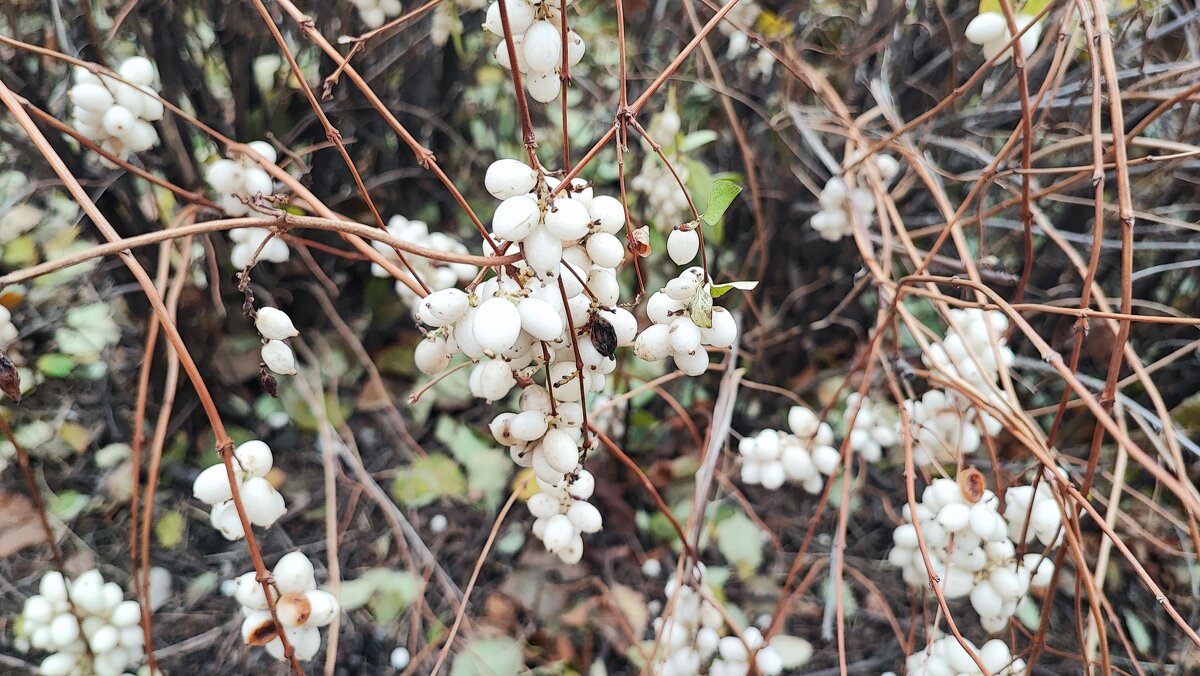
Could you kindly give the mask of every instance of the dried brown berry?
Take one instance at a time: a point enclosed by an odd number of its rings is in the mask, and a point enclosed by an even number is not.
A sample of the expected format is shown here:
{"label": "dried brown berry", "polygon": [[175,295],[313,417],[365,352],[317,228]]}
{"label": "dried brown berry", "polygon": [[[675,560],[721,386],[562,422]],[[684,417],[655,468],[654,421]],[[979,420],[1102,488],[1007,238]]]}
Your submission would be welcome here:
{"label": "dried brown berry", "polygon": [[591,340],[597,351],[604,356],[610,358],[614,357],[617,346],[617,338],[612,324],[597,313],[593,318],[590,325]]}
{"label": "dried brown berry", "polygon": [[958,481],[960,489],[964,498],[968,503],[973,504],[981,500],[987,487],[985,476],[977,469],[971,467],[965,469],[958,477]]}

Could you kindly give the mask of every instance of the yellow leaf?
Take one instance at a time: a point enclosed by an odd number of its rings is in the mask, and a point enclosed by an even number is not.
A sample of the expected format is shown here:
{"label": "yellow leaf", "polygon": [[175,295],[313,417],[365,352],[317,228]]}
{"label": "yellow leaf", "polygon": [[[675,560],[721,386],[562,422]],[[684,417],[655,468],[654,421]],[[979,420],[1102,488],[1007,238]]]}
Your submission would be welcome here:
{"label": "yellow leaf", "polygon": [[534,495],[540,492],[538,485],[533,479],[533,472],[532,468],[525,468],[515,475],[512,482],[512,490],[518,492],[518,498],[522,501],[527,501]]}

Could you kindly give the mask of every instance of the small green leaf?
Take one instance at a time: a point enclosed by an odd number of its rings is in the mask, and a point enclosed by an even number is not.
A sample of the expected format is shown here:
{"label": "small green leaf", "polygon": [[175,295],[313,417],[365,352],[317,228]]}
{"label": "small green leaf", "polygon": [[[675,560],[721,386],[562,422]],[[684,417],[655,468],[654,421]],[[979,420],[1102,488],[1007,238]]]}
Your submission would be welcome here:
{"label": "small green leaf", "polygon": [[690,319],[699,327],[704,328],[712,328],[712,319],[713,297],[705,286],[700,287],[690,302],[688,307]]}
{"label": "small green leaf", "polygon": [[813,647],[807,640],[793,636],[780,634],[775,636],[771,641],[771,646],[776,650],[783,662],[784,669],[796,669],[802,666],[810,660],[813,654]]}
{"label": "small green leaf", "polygon": [[51,510],[56,516],[65,521],[69,521],[79,515],[87,505],[90,500],[89,496],[83,494],[73,490],[67,490],[55,496],[51,504]]}
{"label": "small green leaf", "polygon": [[714,130],[699,130],[686,135],[679,145],[678,152],[685,153],[690,152],[719,139],[719,134]]}
{"label": "small green leaf", "polygon": [[740,577],[745,578],[754,573],[763,562],[763,536],[757,526],[747,517],[739,512],[722,521],[716,528],[715,535],[718,549],[724,558],[735,566]]}
{"label": "small green leaf", "polygon": [[183,517],[178,511],[171,510],[164,513],[158,518],[155,524],[155,534],[158,541],[163,547],[170,549],[178,546],[183,541]]}
{"label": "small green leaf", "polygon": [[486,441],[477,435],[467,426],[447,415],[438,418],[435,427],[435,437],[449,449],[457,461],[469,467],[470,459],[478,452],[484,450],[494,450],[494,444]]}
{"label": "small green leaf", "polygon": [[519,674],[525,670],[524,659],[520,645],[513,639],[506,636],[499,636],[491,638],[482,638],[467,643],[455,659],[450,676],[493,676],[499,674]]}
{"label": "small green leaf", "polygon": [[185,606],[190,606],[198,602],[208,596],[216,587],[220,578],[219,574],[215,571],[209,571],[199,575],[189,582],[184,593]]}
{"label": "small green leaf", "polygon": [[1038,603],[1032,600],[1029,596],[1024,596],[1019,603],[1015,613],[1018,620],[1031,631],[1037,632],[1040,625],[1041,617],[1041,609]]}
{"label": "small green leaf", "polygon": [[710,291],[711,298],[716,299],[735,289],[745,291],[749,291],[754,289],[758,286],[758,281],[734,281],[734,282],[712,285]]}
{"label": "small green leaf", "polygon": [[410,466],[399,470],[391,486],[391,492],[394,498],[407,506],[420,507],[430,504],[442,496],[462,496],[466,489],[466,482],[457,463],[448,456],[435,454],[416,459]]}
{"label": "small green leaf", "polygon": [[464,462],[467,472],[467,487],[468,497],[473,500],[481,501],[492,507],[498,505],[507,486],[513,464],[507,453],[495,448],[478,449],[468,461]]}
{"label": "small green leaf", "polygon": [[76,363],[74,359],[66,355],[55,353],[51,353],[40,356],[37,361],[37,367],[38,371],[47,376],[53,378],[64,378],[68,376],[75,367]]}
{"label": "small green leaf", "polygon": [[713,226],[720,220],[733,201],[742,190],[740,186],[729,180],[719,179],[712,184],[706,209],[701,219],[706,225]]}
{"label": "small green leaf", "polygon": [[1143,655],[1150,653],[1154,646],[1153,637],[1143,621],[1138,617],[1136,612],[1129,610],[1124,610],[1123,614],[1130,639],[1133,643],[1136,650]]}

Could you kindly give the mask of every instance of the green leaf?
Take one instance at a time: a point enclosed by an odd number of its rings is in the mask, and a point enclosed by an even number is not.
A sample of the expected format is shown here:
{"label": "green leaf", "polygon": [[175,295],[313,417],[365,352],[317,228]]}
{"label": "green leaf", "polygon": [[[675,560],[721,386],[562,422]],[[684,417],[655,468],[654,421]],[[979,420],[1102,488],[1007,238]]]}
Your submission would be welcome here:
{"label": "green leaf", "polygon": [[406,571],[377,568],[366,574],[376,580],[376,593],[369,605],[377,623],[386,624],[393,623],[412,602],[418,592],[418,582],[414,575]]}
{"label": "green leaf", "polygon": [[69,521],[79,515],[86,507],[90,500],[89,496],[83,494],[73,490],[66,490],[54,497],[51,503],[51,510],[56,516],[65,521]]}
{"label": "green leaf", "polygon": [[1122,610],[1130,639],[1133,643],[1136,650],[1142,654],[1149,654],[1154,645],[1153,637],[1143,621],[1138,616],[1136,611],[1128,610]]}
{"label": "green leaf", "polygon": [[793,636],[780,634],[771,639],[771,646],[776,650],[783,662],[783,666],[785,670],[797,669],[809,661],[813,654],[813,647],[807,640]]}
{"label": "green leaf", "polygon": [[701,286],[688,305],[690,319],[699,327],[704,328],[712,328],[712,319],[713,297],[705,286]]}
{"label": "green leaf", "polygon": [[698,130],[686,135],[681,142],[678,149],[680,153],[686,153],[697,149],[719,139],[719,134],[714,130]]}
{"label": "green leaf", "polygon": [[724,558],[735,566],[741,578],[747,577],[758,569],[763,560],[763,537],[757,526],[747,517],[739,512],[722,521],[714,530],[718,549]]}
{"label": "green leaf", "polygon": [[719,179],[712,184],[706,209],[700,219],[707,225],[714,227],[743,188],[729,180]]}
{"label": "green leaf", "polygon": [[489,676],[519,674],[525,671],[524,659],[520,645],[512,638],[505,636],[499,636],[490,638],[482,638],[467,643],[463,650],[455,659],[450,676]]}
{"label": "green leaf", "polygon": [[391,491],[394,498],[409,507],[421,507],[427,505],[444,496],[462,496],[466,489],[466,482],[457,463],[448,456],[435,454],[416,459],[410,466],[400,470],[392,482]]}
{"label": "green leaf", "polygon": [[467,472],[467,487],[469,499],[479,500],[493,507],[499,503],[507,486],[513,464],[507,453],[495,448],[487,448],[476,451],[465,465]]}
{"label": "green leaf", "polygon": [[411,603],[418,591],[419,585],[417,579],[411,572],[385,568],[375,568],[367,571],[357,579],[343,581],[340,586],[339,601],[344,610],[349,611],[368,606],[377,622],[389,623],[395,620]]}
{"label": "green leaf", "polygon": [[435,437],[446,446],[460,463],[467,465],[472,457],[478,452],[490,449],[494,450],[493,444],[486,441],[474,433],[471,428],[459,422],[449,415],[444,415],[438,418],[435,428]]}
{"label": "green leaf", "polygon": [[158,518],[155,524],[155,534],[158,541],[162,546],[169,549],[177,547],[183,541],[183,517],[178,511],[172,510],[164,513]]}
{"label": "green leaf", "polygon": [[734,281],[734,282],[712,285],[710,291],[711,298],[716,299],[735,289],[745,291],[749,291],[754,289],[758,286],[758,281]]}
{"label": "green leaf", "polygon": [[199,575],[190,582],[188,584],[184,594],[185,605],[190,606],[200,601],[206,597],[215,589],[221,576],[215,571],[209,571]]}
{"label": "green leaf", "polygon": [[37,370],[48,377],[57,378],[64,378],[68,376],[75,367],[76,363],[74,359],[66,355],[55,353],[51,353],[40,356],[37,361]]}
{"label": "green leaf", "polygon": [[1024,596],[1019,602],[1015,614],[1018,620],[1031,631],[1037,632],[1040,625],[1041,617],[1041,609],[1038,603],[1028,596]]}

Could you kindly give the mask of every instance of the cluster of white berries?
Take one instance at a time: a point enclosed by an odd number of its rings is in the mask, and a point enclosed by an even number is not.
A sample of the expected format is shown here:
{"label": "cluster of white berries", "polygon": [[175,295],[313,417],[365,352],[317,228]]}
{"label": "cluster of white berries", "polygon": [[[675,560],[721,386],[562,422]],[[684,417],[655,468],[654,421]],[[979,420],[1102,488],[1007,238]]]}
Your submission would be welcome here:
{"label": "cluster of white berries", "polygon": [[[850,449],[859,454],[868,462],[875,463],[882,459],[884,451],[897,445],[901,441],[898,429],[898,417],[893,407],[867,397],[862,397],[855,391],[847,396],[845,411]],[[849,426],[849,416],[856,405],[860,406],[851,426]]]}
{"label": "cluster of white berries", "polygon": [[[979,397],[1001,407],[1006,404],[995,387],[1001,369],[1007,369],[1015,357],[1002,336],[1009,322],[1002,312],[966,309],[950,311],[952,322],[943,341],[932,344],[923,354],[923,361],[929,368],[959,379]],[[990,414],[971,405],[968,398],[955,391],[930,390],[918,400],[904,402],[910,421],[914,442],[914,456],[918,464],[931,464],[956,461],[959,455],[974,453],[980,446],[983,435],[994,436],[1001,431],[1001,423]]]}
{"label": "cluster of white berries", "polygon": [[[980,12],[968,25],[965,30],[965,37],[972,43],[981,45],[985,58],[990,59],[999,54],[998,63],[1002,63],[1012,58],[1012,49],[1007,46],[1014,35],[1010,32],[1006,16],[999,12]],[[1043,25],[1039,21],[1020,36],[1019,43],[1022,56],[1027,59],[1038,46]],[[1013,19],[1018,31],[1024,30],[1034,20],[1035,16],[1017,13]]]}
{"label": "cluster of white berries", "polygon": [[[239,495],[249,521],[254,525],[267,529],[286,513],[284,499],[266,477],[273,464],[272,452],[267,444],[258,440],[252,440],[239,445],[234,451],[235,477],[238,482]],[[193,485],[193,496],[212,507],[210,514],[210,523],[227,539],[233,541],[245,537],[243,526],[232,499],[232,492],[224,463],[217,463],[203,470],[196,478]]]}
{"label": "cluster of white berries", "polygon": [[[257,195],[268,196],[274,192],[273,181],[269,173],[246,155],[235,159],[221,159],[209,166],[206,172],[206,179],[218,195],[218,201],[223,211],[231,217],[245,216],[253,212],[247,202]],[[269,228],[242,228],[230,231],[230,237],[235,243],[230,255],[231,263],[236,269],[248,266],[257,250],[258,259],[281,264],[290,258],[290,251],[284,240],[273,236]],[[275,163],[277,159],[276,148],[264,141],[256,141],[248,144],[250,148],[269,162]]]}
{"label": "cluster of white berries", "polygon": [[[1027,672],[1024,660],[1013,657],[1007,644],[1000,639],[991,639],[978,648],[965,638],[966,648],[951,634],[935,639],[927,648],[907,657],[905,663],[906,673],[912,676],[982,676],[986,673],[996,676],[1022,676]],[[971,656],[973,652],[988,671],[980,671],[979,666]]]}
{"label": "cluster of white berries", "polygon": [[[578,469],[575,474],[567,475],[554,484],[545,481],[535,468],[538,481],[539,492],[531,496],[527,505],[535,520],[531,531],[541,540],[546,550],[559,556],[560,560],[569,565],[581,561],[583,550],[582,535],[599,532],[604,524],[599,509],[587,501],[594,491],[595,479],[589,471]],[[536,458],[539,452],[544,453],[545,440],[542,445],[526,452],[534,458],[533,462],[543,464]]]}
{"label": "cluster of white berries", "polygon": [[349,0],[356,8],[363,23],[372,29],[381,27],[390,17],[397,16],[402,12],[402,6],[400,0]]}
{"label": "cluster of white berries", "polygon": [[697,564],[698,580],[680,586],[673,575],[667,582],[664,589],[667,599],[674,597],[674,610],[667,616],[658,616],[653,623],[653,628],[660,638],[662,650],[653,672],[664,676],[698,676],[704,672],[712,676],[747,676],[750,672],[751,652],[757,673],[766,676],[775,676],[783,671],[783,659],[777,651],[764,643],[761,631],[752,626],[742,632],[743,639],[733,635],[721,637],[721,633],[725,626],[723,616],[715,604],[705,596],[703,589],[704,564]]}
{"label": "cluster of white berries", "polygon": [[913,441],[914,461],[919,465],[930,465],[955,462],[959,456],[973,454],[980,447],[983,433],[994,434],[998,432],[998,423],[988,415],[985,419],[987,429],[982,431],[977,424],[982,417],[957,394],[940,390],[929,390],[916,400],[905,400],[904,406],[909,418]]}
{"label": "cluster of white berries", "polygon": [[284,341],[299,334],[290,317],[284,312],[272,307],[262,307],[256,311],[255,326],[265,342],[261,350],[262,361],[270,370],[279,375],[297,375],[297,370],[294,355],[291,349]]}
{"label": "cluster of white berries", "polygon": [[[409,243],[449,253],[468,254],[468,249],[463,243],[442,232],[430,232],[426,222],[418,220],[410,220],[398,214],[389,219],[386,229],[394,237]],[[461,282],[469,282],[479,271],[474,265],[460,263],[446,263],[419,256],[406,256],[407,261],[414,271],[432,292],[450,288]],[[395,285],[396,293],[411,306],[420,299],[406,284],[397,281]],[[395,249],[382,242],[372,242],[373,247],[387,259],[398,265],[400,261]],[[383,278],[392,276],[382,267],[372,262],[372,275]]]}
{"label": "cluster of white berries", "polygon": [[[320,649],[321,639],[319,628],[330,624],[340,612],[340,605],[336,597],[325,591],[317,589],[313,563],[301,552],[292,552],[281,557],[272,570],[272,598],[283,633],[292,648],[297,659],[303,661],[311,660]],[[242,637],[246,644],[264,647],[275,659],[284,660],[283,644],[279,637],[279,628],[272,618],[263,586],[258,580],[255,572],[251,571],[236,578],[235,596],[245,617],[242,626]]]}
{"label": "cluster of white berries", "polygon": [[[500,201],[491,219],[495,248],[485,244],[485,253],[493,253],[515,242],[525,257],[468,292],[451,287],[431,293],[416,304],[416,317],[430,330],[415,350],[414,361],[421,371],[432,376],[446,369],[454,355],[463,354],[475,362],[468,381],[472,394],[491,402],[503,399],[518,385],[522,388],[517,411],[501,413],[491,422],[491,431],[519,466],[532,468],[540,491],[528,501],[535,520],[534,534],[566,563],[578,562],[582,555],[582,535],[602,529],[601,514],[587,502],[594,488],[594,477],[583,468],[585,394],[604,392],[608,376],[616,369],[615,350],[636,344],[637,320],[628,310],[617,306],[621,291],[616,269],[626,257],[625,245],[617,235],[627,222],[624,206],[612,196],[594,195],[590,184],[577,178],[558,195],[552,193],[561,183],[516,160],[502,159],[490,165],[485,177],[485,188]],[[658,360],[675,353],[677,364],[691,364],[692,375],[705,371],[709,360],[701,345],[730,346],[737,330],[727,311],[713,308],[711,329],[702,329],[684,314],[686,305],[661,292],[651,300],[652,335],[638,342],[640,356],[653,343],[651,357]],[[681,298],[692,299],[706,286],[704,272],[697,268],[667,286]]]}
{"label": "cluster of white berries", "polygon": [[1008,489],[1005,494],[1005,508],[1004,515],[1009,524],[1008,529],[1009,537],[1015,542],[1029,544],[1036,540],[1046,547],[1057,547],[1063,540],[1062,513],[1049,485],[1050,477],[1043,473],[1043,480],[1038,483],[1036,491],[1032,485],[1016,486]]}
{"label": "cluster of white berries", "polygon": [[[560,74],[564,58],[563,45],[561,3],[555,0],[506,0],[508,21],[519,71],[525,76],[523,81],[529,94],[538,102],[549,103],[557,98],[561,88]],[[494,52],[497,62],[508,70],[512,68],[504,32],[499,2],[491,2],[482,29],[501,38]],[[585,52],[585,42],[574,30],[568,29],[565,42],[567,66],[573,69],[582,59]]]}
{"label": "cluster of white berries", "polygon": [[800,405],[789,410],[788,421],[791,433],[770,429],[763,430],[756,435],[742,438],[737,448],[742,460],[741,479],[744,484],[760,485],[770,490],[778,489],[786,482],[797,484],[810,494],[817,494],[822,490],[825,477],[832,475],[840,463],[841,455],[833,445],[833,432],[829,425],[821,421],[812,410]]}
{"label": "cluster of white berries", "polygon": [[[417,317],[431,330],[414,352],[417,368],[430,375],[445,369],[454,354],[462,353],[477,362],[469,378],[472,394],[490,401],[503,400],[520,381],[523,387],[517,412],[502,413],[490,424],[493,434],[520,466],[533,468],[540,491],[529,501],[536,536],[565,562],[574,563],[582,557],[582,534],[601,530],[601,515],[588,501],[595,479],[581,467],[585,392],[600,392],[616,365],[614,349],[633,344],[638,325],[631,312],[616,306],[621,292],[615,269],[624,259],[625,247],[615,234],[625,225],[622,203],[609,196],[594,196],[587,183],[577,180],[562,194],[550,197],[558,182],[513,159],[494,162],[485,176],[485,186],[500,202],[492,218],[492,233],[500,242],[517,243],[526,258],[468,293],[452,287],[429,294],[416,305]],[[547,371],[545,387],[531,380],[542,370]]]}
{"label": "cluster of white berries", "polygon": [[[39,593],[26,599],[21,617],[21,632],[32,648],[53,653],[42,661],[39,673],[45,676],[72,676],[90,674],[97,676],[120,676],[136,666],[144,656],[144,635],[141,625],[141,610],[137,601],[125,600],[123,590],[116,583],[106,582],[99,571],[94,569],[81,574],[72,582],[56,571],[47,572],[40,581]],[[93,657],[88,659],[88,649]]]}
{"label": "cluster of white berries", "polygon": [[1039,553],[1029,553],[1018,560],[1016,546],[1009,536],[1011,523],[998,512],[999,499],[992,491],[964,488],[955,480],[940,477],[925,488],[914,519],[907,505],[902,512],[906,523],[897,527],[893,534],[894,547],[889,554],[889,561],[901,569],[905,582],[915,588],[929,585],[929,575],[918,537],[918,528],[935,575],[946,598],[950,600],[968,597],[984,629],[992,634],[1002,631],[1015,612],[1019,602],[1032,589],[1043,589],[1049,584],[1053,571],[1053,562]]}
{"label": "cluster of white berries", "polygon": [[7,307],[0,305],[0,348],[6,347],[17,340],[19,332],[11,318],[11,313]]}
{"label": "cluster of white berries", "polygon": [[[985,397],[991,390],[991,384],[996,382],[1001,369],[1009,369],[1015,356],[1003,336],[1009,325],[1007,316],[1002,312],[969,308],[949,310],[952,321],[942,342],[931,344],[929,350],[923,352],[923,361],[930,369],[938,369],[964,380]],[[995,349],[991,337],[995,337]]]}
{"label": "cluster of white berries", "polygon": [[92,140],[109,153],[123,159],[131,153],[147,150],[157,144],[159,137],[152,123],[161,119],[164,112],[164,106],[151,86],[155,77],[155,68],[147,58],[135,56],[125,60],[117,69],[117,73],[126,83],[106,75],[98,76],[82,66],[75,69],[75,84],[67,94],[73,106],[72,126],[83,135]]}
{"label": "cluster of white berries", "polygon": [[752,29],[762,12],[762,7],[756,2],[752,0],[745,0],[740,2],[727,13],[726,20],[718,24],[718,30],[726,36],[729,40],[726,54],[727,58],[734,59],[746,53],[751,47],[751,43],[747,34],[735,24]]}
{"label": "cluster of white berries", "polygon": [[441,2],[433,9],[431,22],[430,35],[431,42],[438,47],[444,46],[452,35],[461,35],[463,28],[460,12],[464,11],[484,9],[488,4],[488,0],[457,0]]}
{"label": "cluster of white berries", "polygon": [[[837,241],[852,234],[855,221],[868,225],[874,220],[875,202],[873,193],[865,187],[850,188],[842,177],[834,176],[829,179],[818,197],[821,209],[810,219],[810,224],[822,238],[828,241]],[[874,155],[876,167],[884,181],[889,181],[899,173],[900,167],[896,159],[889,155]]]}
{"label": "cluster of white berries", "polygon": [[[711,306],[711,281],[701,267],[692,267],[685,270],[677,277],[668,281],[662,289],[651,295],[646,304],[647,314],[652,323],[636,337],[635,354],[646,361],[658,361],[671,356],[676,367],[689,376],[699,376],[709,368],[709,356],[704,347],[725,348],[731,347],[737,336],[737,326],[732,314],[723,308]],[[708,327],[700,326],[696,320],[703,313],[696,311],[696,305],[704,305],[711,311],[705,319]]]}
{"label": "cluster of white berries", "polygon": [[646,153],[640,171],[630,182],[630,187],[645,196],[648,213],[644,214],[645,219],[661,231],[668,231],[688,220],[685,216],[689,207],[687,197],[679,185],[680,181],[686,185],[689,174],[686,164],[678,161],[679,154],[671,151],[676,147],[675,140],[682,127],[681,118],[672,106],[653,116],[648,131],[671,161],[679,178],[678,182],[665,163],[654,152],[649,140],[642,138],[642,146]]}

